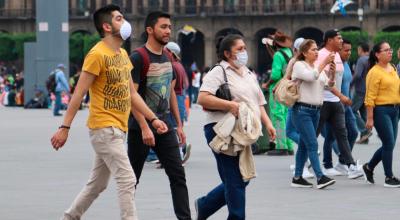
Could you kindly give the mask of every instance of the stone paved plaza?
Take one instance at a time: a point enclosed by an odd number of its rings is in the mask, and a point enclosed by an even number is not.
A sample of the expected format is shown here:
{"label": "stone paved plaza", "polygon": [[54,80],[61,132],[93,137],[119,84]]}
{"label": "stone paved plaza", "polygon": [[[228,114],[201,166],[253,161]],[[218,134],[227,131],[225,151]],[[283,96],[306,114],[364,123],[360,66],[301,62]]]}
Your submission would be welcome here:
{"label": "stone paved plaza", "polygon": [[[50,144],[50,137],[61,123],[62,119],[53,117],[50,110],[26,110],[19,108],[0,108],[0,220],[57,220],[70,204],[87,180],[93,160],[93,153],[85,124],[88,110],[79,111],[74,121],[68,142],[63,149],[57,152],[53,150]],[[362,178],[355,180],[349,180],[345,177],[336,177],[337,183],[325,190],[309,189],[295,189],[290,187],[291,173],[288,166],[294,162],[294,156],[276,157],[261,155],[256,157],[258,177],[251,182],[247,189],[247,219],[252,220],[373,220],[391,220],[400,219],[400,189],[388,189],[383,187],[383,172],[382,165],[378,165],[376,172],[376,185],[367,185]],[[192,213],[194,217],[193,200],[197,197],[203,195],[220,182],[214,159],[205,142],[202,130],[204,115],[198,107],[193,109],[189,124],[186,128],[187,139],[193,144],[192,156],[186,166],[187,182],[189,190]],[[146,164],[136,196],[136,202],[140,219],[149,220],[170,220],[175,219],[172,206],[168,180],[163,170],[156,169],[154,164]],[[83,218],[90,220],[119,220],[119,213],[115,181],[111,180],[109,186],[93,204]],[[367,145],[355,145],[354,150],[354,157],[364,162],[370,158],[380,142],[375,133]],[[395,149],[393,166],[395,175],[400,176],[400,154],[398,141]],[[227,215],[226,206],[209,219],[216,220],[225,220]]]}

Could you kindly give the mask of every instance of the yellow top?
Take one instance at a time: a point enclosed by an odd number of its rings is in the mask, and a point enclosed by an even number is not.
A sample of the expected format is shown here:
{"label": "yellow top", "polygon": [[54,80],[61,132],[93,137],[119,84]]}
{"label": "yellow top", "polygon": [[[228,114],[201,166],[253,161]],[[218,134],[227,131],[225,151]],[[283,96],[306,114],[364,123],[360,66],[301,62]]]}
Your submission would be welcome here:
{"label": "yellow top", "polygon": [[366,79],[366,87],[365,106],[375,107],[377,105],[396,104],[400,104],[400,80],[396,70],[393,68],[389,73],[385,69],[378,65],[375,65],[368,73]]}
{"label": "yellow top", "polygon": [[96,76],[96,78],[89,90],[90,96],[89,116],[87,122],[87,126],[91,129],[96,129],[108,127],[115,127],[124,131],[128,131],[128,119],[131,107],[130,88],[131,71],[133,68],[128,55],[124,49],[120,49],[120,53],[117,53],[111,49],[102,41],[100,41],[91,49],[85,58],[83,65],[82,70]]}

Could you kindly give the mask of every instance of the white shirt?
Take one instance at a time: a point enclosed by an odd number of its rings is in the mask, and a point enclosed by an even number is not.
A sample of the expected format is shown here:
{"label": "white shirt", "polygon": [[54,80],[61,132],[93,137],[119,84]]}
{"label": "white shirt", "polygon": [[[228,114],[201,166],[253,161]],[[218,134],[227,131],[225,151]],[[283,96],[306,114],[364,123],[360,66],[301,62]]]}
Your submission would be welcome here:
{"label": "white shirt", "polygon": [[192,83],[193,87],[199,88],[200,86],[201,73],[200,72],[196,72],[193,79],[192,78]]}

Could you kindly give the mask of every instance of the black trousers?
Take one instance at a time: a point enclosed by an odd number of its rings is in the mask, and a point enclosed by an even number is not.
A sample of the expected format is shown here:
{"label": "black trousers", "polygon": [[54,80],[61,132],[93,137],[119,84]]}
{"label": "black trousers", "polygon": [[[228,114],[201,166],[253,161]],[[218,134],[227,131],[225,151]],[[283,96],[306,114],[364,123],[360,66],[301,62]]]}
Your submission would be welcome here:
{"label": "black trousers", "polygon": [[339,158],[339,162],[347,165],[351,164],[355,164],[354,160],[351,153],[351,149],[348,141],[346,124],[345,121],[345,115],[344,106],[339,102],[324,102],[321,109],[320,114],[320,118],[318,126],[317,133],[319,135],[325,123],[329,123],[332,127],[332,130],[336,139],[340,153]]}
{"label": "black trousers", "polygon": [[[170,186],[175,214],[179,220],[187,220],[191,219],[188,191],[186,183],[185,173],[180,155],[178,139],[175,132],[173,130],[161,135],[155,134],[155,146],[152,148],[157,155],[162,165],[163,165],[170,182]],[[128,155],[131,164],[136,176],[138,185],[143,168],[147,156],[149,151],[149,147],[143,143],[141,130],[130,129],[128,133]]]}

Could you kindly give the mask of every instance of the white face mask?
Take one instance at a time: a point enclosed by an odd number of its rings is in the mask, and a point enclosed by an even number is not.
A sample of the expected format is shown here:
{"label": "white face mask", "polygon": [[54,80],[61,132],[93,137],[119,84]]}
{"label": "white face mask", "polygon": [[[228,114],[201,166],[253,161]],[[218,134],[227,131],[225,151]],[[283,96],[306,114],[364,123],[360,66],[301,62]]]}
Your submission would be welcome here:
{"label": "white face mask", "polygon": [[124,40],[128,39],[131,35],[132,31],[132,27],[131,27],[130,23],[125,20],[124,21],[120,29],[120,34],[122,39]]}
{"label": "white face mask", "polygon": [[247,65],[248,59],[248,55],[246,50],[245,50],[241,52],[238,52],[236,55],[236,60],[233,61],[236,66],[240,68],[241,67]]}

